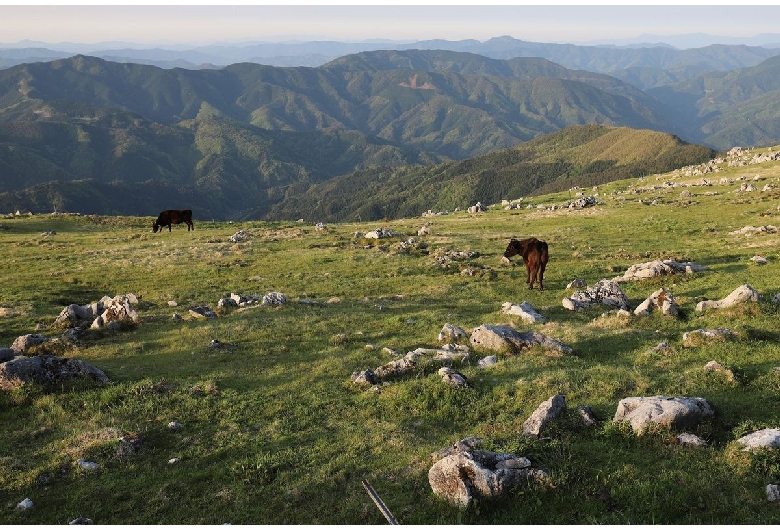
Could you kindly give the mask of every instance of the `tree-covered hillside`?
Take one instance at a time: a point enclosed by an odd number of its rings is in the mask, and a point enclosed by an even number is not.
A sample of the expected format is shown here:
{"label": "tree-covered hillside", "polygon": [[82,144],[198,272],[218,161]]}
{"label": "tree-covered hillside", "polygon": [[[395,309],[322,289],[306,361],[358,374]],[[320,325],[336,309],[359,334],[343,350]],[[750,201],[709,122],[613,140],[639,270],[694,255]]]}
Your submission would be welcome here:
{"label": "tree-covered hillside", "polygon": [[688,144],[671,135],[645,130],[589,125],[568,128],[509,149],[501,150],[479,157],[431,166],[414,166],[360,171],[313,186],[307,191],[274,206],[269,217],[273,219],[290,219],[294,212],[304,212],[311,221],[345,221],[416,217],[430,209],[436,211],[451,211],[457,208],[464,209],[478,202],[490,204],[536,194],[562,191],[576,186],[589,187],[629,177],[662,172],[709,160],[716,152],[701,146]]}

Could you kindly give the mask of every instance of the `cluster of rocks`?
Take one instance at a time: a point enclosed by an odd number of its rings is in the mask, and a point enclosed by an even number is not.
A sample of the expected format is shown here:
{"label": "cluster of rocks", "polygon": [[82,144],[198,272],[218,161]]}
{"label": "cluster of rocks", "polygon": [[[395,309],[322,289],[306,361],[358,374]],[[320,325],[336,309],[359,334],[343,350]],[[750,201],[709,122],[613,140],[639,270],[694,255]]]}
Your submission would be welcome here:
{"label": "cluster of rocks", "polygon": [[566,208],[571,209],[580,209],[597,205],[597,198],[593,195],[589,196],[581,197],[569,202],[566,206]]}
{"label": "cluster of rocks", "polygon": [[689,262],[680,262],[670,259],[668,260],[658,260],[632,265],[625,271],[623,275],[613,278],[613,281],[621,283],[631,281],[637,281],[651,278],[677,274],[688,274],[706,271],[706,267]]}
{"label": "cluster of rocks", "polygon": [[139,317],[132,304],[139,304],[136,295],[130,293],[113,297],[105,296],[98,301],[86,305],[70,304],[64,308],[54,322],[54,327],[65,327],[82,326],[86,324],[92,329],[107,327],[111,329],[119,329],[123,323],[135,324],[139,321]]}
{"label": "cluster of rocks", "polygon": [[473,214],[487,211],[487,207],[483,206],[481,202],[477,202],[476,204],[468,207],[467,210],[468,213]]}
{"label": "cluster of rocks", "polygon": [[610,280],[603,279],[584,290],[579,290],[567,297],[563,298],[562,303],[563,307],[570,310],[579,310],[587,308],[595,304],[602,304],[610,307],[624,310],[628,310],[628,299],[619,286],[617,282]]}
{"label": "cluster of rocks", "polygon": [[[420,367],[422,362],[431,360],[443,364],[445,369],[438,372],[444,382],[457,386],[468,386],[467,378],[451,368],[453,363],[458,362],[462,364],[469,362],[471,352],[469,347],[457,342],[468,340],[471,346],[481,349],[514,354],[530,348],[538,347],[567,355],[573,351],[571,347],[542,333],[535,331],[520,332],[508,325],[490,325],[484,324],[474,329],[470,334],[461,328],[448,323],[442,327],[438,337],[438,342],[447,342],[440,348],[418,348],[375,368],[352,373],[351,380],[355,384],[377,386],[390,379],[407,374]],[[496,364],[497,360],[496,355],[490,355],[479,360],[477,364],[481,369]],[[398,353],[392,350],[386,349],[388,353],[397,357]]]}
{"label": "cluster of rocks", "polygon": [[432,232],[431,228],[432,224],[431,222],[427,222],[419,229],[418,230],[417,235],[419,236],[430,235]]}
{"label": "cluster of rocks", "polygon": [[434,462],[428,473],[428,480],[434,494],[460,507],[467,507],[475,498],[497,498],[517,487],[523,487],[531,484],[544,485],[550,480],[546,472],[533,467],[528,458],[509,453],[497,453],[479,449],[483,440],[471,436],[432,454]]}
{"label": "cluster of rocks", "polygon": [[479,253],[475,251],[453,251],[443,248],[437,248],[433,254],[433,258],[437,264],[443,268],[447,269],[453,266],[454,262],[459,262],[479,257]]}
{"label": "cluster of rocks", "polygon": [[[616,281],[603,279],[594,285],[583,290],[578,290],[569,296],[563,298],[562,306],[567,309],[575,311],[584,309],[596,304],[602,304],[621,311],[628,312],[628,299]],[[679,308],[672,293],[665,288],[661,288],[653,293],[635,308],[633,314],[637,316],[647,316],[654,310],[660,311],[663,315],[678,316]],[[695,310],[700,312],[710,309],[721,309],[747,302],[757,302],[761,299],[759,293],[749,285],[743,284],[732,291],[729,295],[719,300],[704,300],[697,303]]]}
{"label": "cluster of rocks", "polygon": [[[434,494],[459,507],[466,507],[476,499],[494,499],[502,496],[511,489],[543,486],[551,484],[549,475],[542,468],[534,468],[529,458],[514,454],[490,452],[479,449],[483,440],[470,436],[432,454],[434,462],[428,473],[429,484]],[[701,423],[714,418],[714,409],[703,397],[655,395],[630,397],[619,400],[612,422],[627,422],[636,435],[666,430],[676,431],[674,443],[696,447],[708,446],[707,441],[688,431],[694,429]],[[523,423],[522,435],[538,438],[552,424],[568,412],[565,395],[556,394],[538,406]],[[736,440],[736,444],[744,451],[780,448],[780,430],[768,428],[756,431]],[[599,423],[589,404],[577,408],[574,416],[586,428],[594,427]],[[777,486],[769,485],[767,489],[767,500],[772,501],[780,499]]]}
{"label": "cluster of rocks", "polygon": [[365,233],[361,232],[354,232],[353,237],[357,239],[361,238],[370,239],[383,239],[395,237],[398,237],[402,235],[388,228],[379,228]]}
{"label": "cluster of rocks", "polygon": [[[221,298],[217,303],[217,307],[223,309],[228,309],[251,306],[260,304],[273,307],[284,305],[288,301],[286,296],[280,292],[272,291],[260,297],[252,295],[242,295],[231,292],[230,296]],[[198,305],[189,309],[189,313],[191,317],[202,320],[216,318],[217,314],[208,305]],[[182,316],[175,312],[172,319],[176,320],[180,320]]]}
{"label": "cluster of rocks", "polygon": [[780,159],[780,151],[768,151],[760,153],[754,153],[752,149],[747,149],[740,147],[734,147],[726,153],[726,157],[719,157],[698,165],[684,167],[677,171],[684,176],[695,176],[719,171],[721,166],[725,163],[729,167],[739,167],[761,163]]}
{"label": "cluster of rocks", "polygon": [[252,236],[244,230],[240,230],[228,238],[230,242],[235,243],[243,242],[249,240]]}
{"label": "cluster of rocks", "polygon": [[501,205],[505,210],[509,210],[520,209],[522,205],[523,198],[511,200],[502,200]]}
{"label": "cluster of rocks", "polygon": [[261,297],[250,295],[243,295],[235,293],[231,293],[228,297],[222,297],[217,303],[217,308],[228,308],[243,307],[257,304],[263,300]]}
{"label": "cluster of rocks", "polygon": [[447,211],[438,211],[434,212],[434,211],[429,209],[420,216],[425,217],[433,217],[438,216],[447,215],[450,213]]}
{"label": "cluster of rocks", "polygon": [[775,225],[765,225],[756,227],[756,226],[749,225],[731,232],[729,232],[729,235],[743,235],[750,236],[760,234],[773,234],[777,233],[778,229]]}

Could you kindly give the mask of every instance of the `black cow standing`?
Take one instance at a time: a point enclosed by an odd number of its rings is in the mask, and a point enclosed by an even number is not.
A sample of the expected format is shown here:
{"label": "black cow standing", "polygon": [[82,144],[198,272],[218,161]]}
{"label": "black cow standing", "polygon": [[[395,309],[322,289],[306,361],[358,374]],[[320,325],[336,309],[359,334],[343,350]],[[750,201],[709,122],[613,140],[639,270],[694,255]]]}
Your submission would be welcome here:
{"label": "black cow standing", "polygon": [[163,227],[168,226],[170,233],[172,230],[172,224],[186,223],[188,227],[188,231],[195,229],[192,220],[192,211],[188,209],[186,210],[166,210],[161,212],[153,224],[153,231],[155,234],[158,230],[162,231]]}
{"label": "black cow standing", "polygon": [[527,283],[529,289],[533,289],[534,282],[538,279],[539,286],[540,290],[544,290],[543,281],[543,277],[548,260],[548,247],[547,243],[534,237],[521,240],[511,239],[504,253],[504,257],[508,259],[513,256],[521,254],[527,270]]}

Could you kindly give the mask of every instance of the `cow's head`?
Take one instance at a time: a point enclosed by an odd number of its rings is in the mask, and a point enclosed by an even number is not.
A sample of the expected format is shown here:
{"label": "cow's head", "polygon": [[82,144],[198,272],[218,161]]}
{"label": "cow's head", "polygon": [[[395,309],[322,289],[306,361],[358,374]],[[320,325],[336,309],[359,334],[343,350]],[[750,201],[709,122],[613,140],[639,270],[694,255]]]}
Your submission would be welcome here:
{"label": "cow's head", "polygon": [[160,227],[159,226],[157,221],[155,221],[152,226],[153,230],[153,233],[156,233]]}
{"label": "cow's head", "polygon": [[504,258],[508,259],[512,257],[522,253],[522,247],[521,242],[515,239],[511,239],[504,253]]}

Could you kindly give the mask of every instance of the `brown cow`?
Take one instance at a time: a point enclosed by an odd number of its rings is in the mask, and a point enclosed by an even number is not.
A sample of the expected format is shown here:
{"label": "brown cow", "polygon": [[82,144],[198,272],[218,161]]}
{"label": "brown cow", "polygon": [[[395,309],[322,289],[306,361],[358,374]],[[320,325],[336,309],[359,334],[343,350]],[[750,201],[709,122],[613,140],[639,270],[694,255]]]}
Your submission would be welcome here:
{"label": "brown cow", "polygon": [[526,266],[528,288],[533,289],[534,282],[538,279],[539,286],[540,290],[544,290],[543,281],[543,277],[548,260],[548,247],[547,243],[534,237],[521,240],[511,239],[504,253],[504,258],[508,259],[513,256],[517,255],[521,255]]}
{"label": "brown cow", "polygon": [[192,210],[186,209],[188,210],[166,210],[161,212],[153,224],[153,231],[155,234],[158,230],[162,231],[163,227],[168,226],[170,233],[173,224],[187,223],[188,231],[195,229],[192,220]]}

